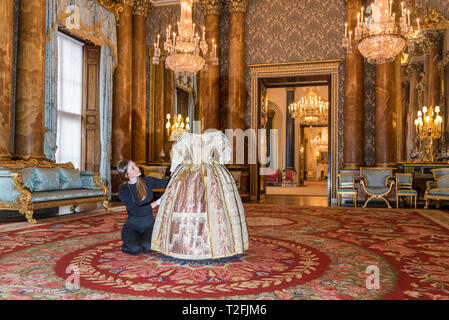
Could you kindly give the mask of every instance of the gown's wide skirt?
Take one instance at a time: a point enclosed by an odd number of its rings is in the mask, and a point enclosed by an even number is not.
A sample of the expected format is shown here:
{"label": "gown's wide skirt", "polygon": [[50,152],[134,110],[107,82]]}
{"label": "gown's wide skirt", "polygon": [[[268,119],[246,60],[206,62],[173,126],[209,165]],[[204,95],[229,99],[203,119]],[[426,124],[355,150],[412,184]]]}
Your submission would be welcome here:
{"label": "gown's wide skirt", "polygon": [[166,255],[182,259],[215,259],[243,253],[248,247],[248,235],[243,206],[233,177],[227,169],[215,161],[200,164],[182,163],[176,169],[161,200],[152,235],[152,250],[158,251]]}

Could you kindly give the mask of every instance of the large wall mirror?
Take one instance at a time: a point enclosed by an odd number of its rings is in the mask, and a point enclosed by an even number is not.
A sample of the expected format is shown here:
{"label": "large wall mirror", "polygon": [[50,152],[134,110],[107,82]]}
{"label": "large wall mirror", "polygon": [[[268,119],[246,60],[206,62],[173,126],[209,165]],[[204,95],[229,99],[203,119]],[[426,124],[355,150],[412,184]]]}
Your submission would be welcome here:
{"label": "large wall mirror", "polygon": [[[449,49],[449,19],[435,9],[429,9],[423,16],[423,26],[422,41],[409,46],[402,55],[401,62],[402,103],[398,111],[398,124],[402,134],[398,136],[402,141],[400,150],[398,150],[399,160],[405,162],[441,162],[449,160]],[[439,125],[437,118],[442,120]]]}
{"label": "large wall mirror", "polygon": [[[199,80],[198,76],[191,77],[181,76],[176,76],[173,71],[165,67],[165,61],[163,57],[158,65],[149,64],[148,80],[149,85],[148,106],[149,110],[148,115],[148,133],[149,149],[148,151],[150,163],[169,163],[170,159],[169,155],[171,150],[170,131],[166,129],[167,123],[167,115],[170,114],[169,122],[172,126],[175,121],[175,116],[182,115],[182,123],[186,126],[189,117],[189,131],[192,132],[199,129],[194,127],[199,115]],[[150,62],[153,56],[150,55]]]}
{"label": "large wall mirror", "polygon": [[[182,115],[184,119],[188,118],[192,120],[196,119],[197,110],[198,106],[198,93],[197,76],[190,77],[182,76],[174,76],[175,81],[174,100],[174,108],[173,113]],[[192,125],[190,130],[192,132]]]}

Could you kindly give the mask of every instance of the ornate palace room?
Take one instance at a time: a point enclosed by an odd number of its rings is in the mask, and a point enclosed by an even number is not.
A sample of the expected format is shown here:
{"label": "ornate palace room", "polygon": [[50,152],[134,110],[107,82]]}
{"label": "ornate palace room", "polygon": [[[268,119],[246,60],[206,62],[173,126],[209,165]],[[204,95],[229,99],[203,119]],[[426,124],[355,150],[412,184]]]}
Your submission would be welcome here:
{"label": "ornate palace room", "polygon": [[0,300],[386,300],[449,300],[449,0],[31,0],[0,0]]}

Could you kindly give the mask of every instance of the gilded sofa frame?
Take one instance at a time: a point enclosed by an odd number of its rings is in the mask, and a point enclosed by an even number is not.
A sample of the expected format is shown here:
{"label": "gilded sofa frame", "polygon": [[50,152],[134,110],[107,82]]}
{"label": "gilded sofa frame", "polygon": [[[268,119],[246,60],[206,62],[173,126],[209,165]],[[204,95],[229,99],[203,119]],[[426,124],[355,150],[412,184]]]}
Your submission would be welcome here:
{"label": "gilded sofa frame", "polygon": [[436,200],[438,202],[437,203],[436,207],[439,208],[439,200],[449,200],[449,194],[448,196],[440,195],[430,195],[428,194],[430,190],[431,189],[438,185],[438,181],[443,175],[436,176],[434,170],[432,170],[432,171],[435,181],[427,181],[426,184],[426,190],[424,196],[425,204],[424,209],[428,209],[429,204],[431,199],[432,200]]}
{"label": "gilded sofa frame", "polygon": [[[12,177],[13,181],[14,189],[20,193],[16,200],[12,202],[4,202],[0,201],[0,210],[17,210],[26,217],[27,221],[33,224],[37,223],[33,216],[35,210],[40,209],[71,205],[70,210],[74,213],[77,206],[82,203],[99,202],[101,201],[104,208],[108,211],[110,211],[109,193],[109,188],[100,182],[100,174],[96,172],[92,173],[95,186],[104,191],[102,196],[79,198],[38,202],[32,203],[32,193],[28,188],[23,185],[22,172],[14,172],[9,174],[1,174],[0,177]],[[35,160],[27,161],[20,160],[4,163],[0,163],[0,166],[7,167],[14,169],[22,169],[28,167],[37,167],[52,168],[57,167],[74,168],[73,163],[58,164],[47,161],[39,161]]]}
{"label": "gilded sofa frame", "polygon": [[[361,178],[360,183],[362,187],[365,192],[369,197],[367,200],[366,198],[363,208],[366,208],[368,202],[372,200],[373,199],[381,199],[385,201],[387,205],[388,208],[392,208],[389,202],[389,201],[384,197],[390,193],[395,183],[392,171],[394,170],[390,168],[380,168],[370,167],[367,169],[371,170],[389,170],[390,172],[389,177],[388,175],[385,179],[385,183],[384,187],[389,189],[385,192],[380,194],[375,194],[370,192],[366,189],[367,185],[367,183],[366,179],[363,175],[362,170],[368,168],[366,167],[361,167],[360,170],[360,176]],[[392,181],[388,188],[388,182],[389,180],[393,180]]]}

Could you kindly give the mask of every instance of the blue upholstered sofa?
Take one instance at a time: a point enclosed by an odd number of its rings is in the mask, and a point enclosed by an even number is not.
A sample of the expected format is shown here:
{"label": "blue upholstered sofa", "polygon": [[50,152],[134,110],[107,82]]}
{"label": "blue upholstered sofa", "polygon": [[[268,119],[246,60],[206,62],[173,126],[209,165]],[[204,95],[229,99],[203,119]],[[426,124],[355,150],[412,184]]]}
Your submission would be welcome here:
{"label": "blue upholstered sofa", "polygon": [[5,163],[0,163],[0,210],[16,210],[25,215],[26,219],[31,223],[38,223],[33,217],[34,210],[38,209],[70,205],[73,212],[79,204],[89,202],[102,202],[105,209],[110,211],[109,198],[109,191],[107,187],[101,183],[99,174],[95,172],[83,171],[74,168],[73,164],[69,163],[63,164],[57,164],[46,161],[13,161]]}

